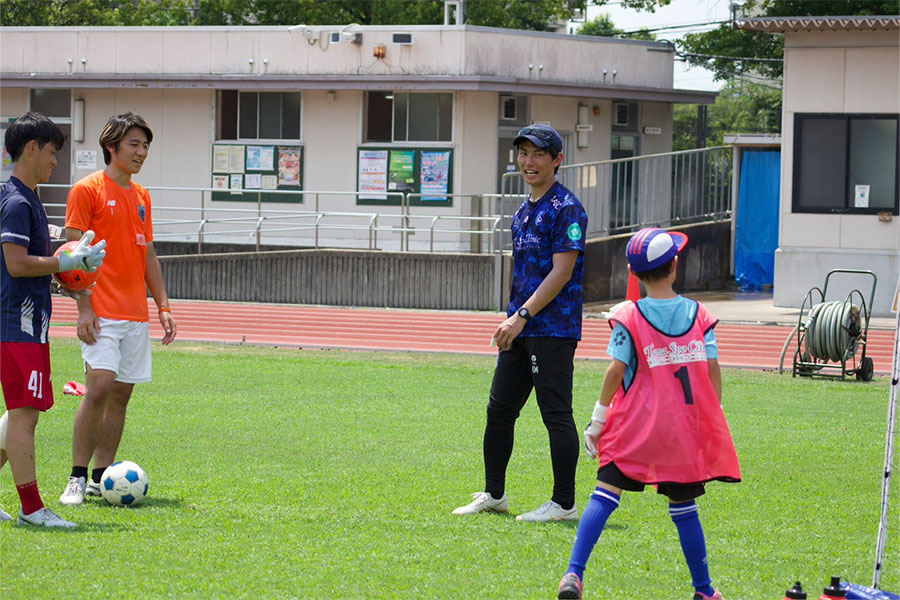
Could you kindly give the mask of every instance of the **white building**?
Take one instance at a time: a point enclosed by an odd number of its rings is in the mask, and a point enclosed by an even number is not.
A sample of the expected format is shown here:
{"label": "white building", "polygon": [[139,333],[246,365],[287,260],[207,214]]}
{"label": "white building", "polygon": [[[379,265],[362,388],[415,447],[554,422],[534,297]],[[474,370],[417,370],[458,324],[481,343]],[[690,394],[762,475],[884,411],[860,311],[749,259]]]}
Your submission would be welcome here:
{"label": "white building", "polygon": [[[465,26],[350,26],[342,27],[193,27],[1,28],[0,33],[0,120],[5,123],[29,110],[40,110],[58,122],[70,137],[54,182],[68,185],[104,164],[96,139],[109,116],[128,110],[143,115],[155,132],[150,157],[136,180],[148,187],[218,188],[223,191],[193,192],[154,191],[155,205],[189,208],[211,220],[225,215],[223,208],[282,209],[377,213],[384,222],[401,211],[399,190],[411,192],[409,213],[421,216],[463,217],[490,212],[478,195],[498,192],[499,177],[516,166],[510,146],[518,128],[534,122],[549,122],[564,136],[566,164],[669,151],[672,137],[672,102],[712,103],[715,93],[673,89],[674,54],[662,43]],[[332,230],[326,234],[342,245],[366,247],[367,239],[359,230]],[[310,244],[308,230],[267,235],[265,243]],[[470,250],[471,235],[442,235],[444,249]],[[62,202],[65,190],[44,190],[44,201]],[[189,218],[185,213],[154,213],[155,219]],[[183,226],[185,240],[196,239],[196,226]],[[419,235],[406,246],[412,250],[427,243]],[[220,238],[247,242],[246,232]],[[260,193],[275,188],[291,194]],[[311,191],[345,192],[316,196]]]}
{"label": "white building", "polygon": [[[900,272],[900,229],[898,191],[900,176],[900,115],[900,17],[799,17],[749,19],[742,24],[742,29],[783,34],[785,39],[779,248],[775,256],[774,302],[777,306],[800,307],[809,288],[822,286],[827,273],[834,268],[872,270],[878,278],[873,313],[888,315]],[[827,300],[843,300],[851,289],[860,289],[868,305],[872,281],[871,276],[837,275],[830,281]]]}

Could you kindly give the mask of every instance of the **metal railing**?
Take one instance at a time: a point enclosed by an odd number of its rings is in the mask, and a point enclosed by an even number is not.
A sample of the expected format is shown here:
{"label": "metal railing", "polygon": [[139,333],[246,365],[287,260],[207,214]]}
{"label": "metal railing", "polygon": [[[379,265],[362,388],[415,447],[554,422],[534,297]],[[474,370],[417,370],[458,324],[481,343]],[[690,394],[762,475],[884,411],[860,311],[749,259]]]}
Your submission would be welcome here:
{"label": "metal railing", "polygon": [[[478,214],[470,215],[444,214],[413,214],[410,200],[421,195],[399,192],[386,192],[383,199],[394,200],[394,204],[381,206],[379,211],[361,212],[319,210],[320,199],[337,196],[356,197],[370,195],[364,192],[346,191],[294,191],[272,190],[242,193],[256,195],[255,208],[238,208],[208,204],[212,193],[223,191],[212,188],[146,186],[154,195],[153,211],[154,235],[155,240],[182,241],[196,240],[198,255],[211,239],[234,242],[244,235],[253,240],[257,251],[266,240],[291,238],[293,245],[308,245],[315,248],[322,247],[322,232],[363,232],[367,237],[365,248],[380,249],[379,236],[391,238],[400,251],[410,251],[410,237],[421,232],[428,232],[427,252],[439,251],[436,236],[443,236],[454,252],[464,251],[493,253],[497,247],[499,220],[494,216],[481,214],[482,201],[480,195],[464,194],[442,194],[442,196],[470,200]],[[274,208],[262,201],[262,193],[312,197],[315,210]],[[64,225],[65,204],[47,203],[48,216],[54,224]],[[327,247],[361,247],[359,235],[342,238],[329,238]],[[69,188],[61,184],[41,184],[41,188]],[[195,198],[198,193],[201,197],[198,206]],[[487,241],[486,249],[481,242],[485,237]],[[470,236],[464,244],[461,236]],[[183,206],[192,202],[194,206]]]}
{"label": "metal railing", "polygon": [[[680,224],[727,219],[731,217],[732,146],[721,146],[710,148],[560,166],[557,179],[579,198],[587,211],[589,220],[587,236],[594,237],[632,232],[647,226],[669,227]],[[519,174],[515,172],[503,175],[501,199],[497,209],[505,224],[511,216],[527,190]]]}

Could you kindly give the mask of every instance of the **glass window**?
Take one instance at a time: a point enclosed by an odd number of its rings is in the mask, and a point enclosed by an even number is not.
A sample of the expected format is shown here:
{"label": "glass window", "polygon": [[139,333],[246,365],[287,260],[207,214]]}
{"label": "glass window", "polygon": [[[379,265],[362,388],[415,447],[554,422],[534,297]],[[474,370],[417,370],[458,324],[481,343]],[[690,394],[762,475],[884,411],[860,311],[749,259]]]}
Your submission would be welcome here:
{"label": "glass window", "polygon": [[393,93],[389,92],[367,92],[365,119],[365,132],[364,141],[373,142],[390,142],[392,138],[392,129]]}
{"label": "glass window", "polygon": [[68,89],[32,89],[30,92],[30,110],[39,112],[49,117],[64,118],[71,117],[71,91]]}
{"label": "glass window", "polygon": [[253,139],[257,138],[258,115],[258,92],[239,92],[239,137],[245,139]]}
{"label": "glass window", "polygon": [[233,140],[237,139],[238,117],[238,95],[237,91],[231,90],[224,90],[219,93],[219,98],[217,116],[219,135],[219,139],[226,139]]}
{"label": "glass window", "polygon": [[851,115],[837,114],[819,115],[797,114],[795,120],[793,194],[793,212],[872,213],[887,210],[898,215],[898,176],[900,169],[898,158],[898,117],[894,115]]}
{"label": "glass window", "polygon": [[301,96],[300,92],[249,92],[230,90],[221,90],[218,97],[218,139],[275,140],[300,140]]}
{"label": "glass window", "polygon": [[802,127],[804,132],[800,139],[799,170],[796,175],[800,181],[799,195],[795,196],[794,201],[799,208],[821,208],[836,209],[845,207],[844,191],[844,150],[846,146],[846,124],[843,119],[814,118],[806,120]]}
{"label": "glass window", "polygon": [[896,119],[856,119],[850,121],[847,191],[847,196],[855,202],[857,186],[868,186],[868,207],[884,210],[893,208],[896,200],[897,162],[897,127],[898,123]]}
{"label": "glass window", "polygon": [[406,141],[408,138],[408,123],[409,101],[409,94],[405,93],[394,93],[393,114],[394,129],[393,140],[398,141]]}
{"label": "glass window", "polygon": [[452,141],[453,93],[368,92],[366,102],[366,117],[364,141],[370,142],[443,141]]}

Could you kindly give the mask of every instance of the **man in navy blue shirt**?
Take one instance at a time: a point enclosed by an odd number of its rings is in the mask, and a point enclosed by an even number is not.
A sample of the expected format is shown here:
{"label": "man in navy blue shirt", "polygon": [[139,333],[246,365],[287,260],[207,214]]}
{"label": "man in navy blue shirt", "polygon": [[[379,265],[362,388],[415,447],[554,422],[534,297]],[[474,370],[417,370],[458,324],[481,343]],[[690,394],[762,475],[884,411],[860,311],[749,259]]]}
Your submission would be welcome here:
{"label": "man in navy blue shirt", "polygon": [[[8,458],[22,506],[17,523],[38,526],[72,528],[76,525],[62,518],[43,505],[37,486],[35,460],[34,435],[40,413],[53,406],[48,335],[51,311],[50,284],[51,274],[74,269],[93,271],[100,266],[105,255],[105,241],[90,247],[93,232],[88,232],[74,250],[53,257],[47,215],[35,191],[38,184],[47,182],[57,164],[56,154],[64,145],[65,137],[59,128],[41,113],[30,112],[13,122],[6,131],[4,142],[13,162],[12,176],[0,189],[0,382],[7,411],[0,419],[0,468]],[[0,520],[12,520],[9,515],[0,510]]]}
{"label": "man in navy blue shirt", "polygon": [[483,446],[485,473],[485,490],[474,494],[472,503],[454,509],[453,514],[464,515],[486,511],[505,512],[509,506],[504,484],[506,470],[513,448],[515,422],[533,389],[549,436],[554,482],[551,500],[531,512],[516,516],[519,521],[578,520],[574,481],[580,442],[572,411],[572,387],[574,351],[581,336],[583,263],[587,215],[578,198],[556,180],[556,173],[563,159],[561,137],[551,126],[538,124],[521,129],[514,143],[518,151],[517,159],[521,174],[530,188],[530,196],[517,211],[512,223],[514,270],[507,319],[497,327],[493,337],[500,350],[491,388]]}

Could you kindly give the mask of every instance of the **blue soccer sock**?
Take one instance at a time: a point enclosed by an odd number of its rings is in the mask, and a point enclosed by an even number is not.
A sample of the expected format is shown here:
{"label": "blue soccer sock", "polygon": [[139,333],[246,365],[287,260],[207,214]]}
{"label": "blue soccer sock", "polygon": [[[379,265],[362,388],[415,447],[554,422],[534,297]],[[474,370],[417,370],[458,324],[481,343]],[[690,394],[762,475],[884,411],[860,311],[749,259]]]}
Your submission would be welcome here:
{"label": "blue soccer sock", "polygon": [[592,494],[588,505],[579,522],[567,572],[576,573],[581,580],[585,569],[587,561],[602,532],[609,517],[615,509],[619,506],[620,496],[598,486]]}
{"label": "blue soccer sock", "polygon": [[709,574],[704,533],[699,517],[697,504],[693,500],[686,503],[669,504],[669,513],[677,528],[683,553],[690,571],[693,585],[697,591],[709,596],[714,594]]}

